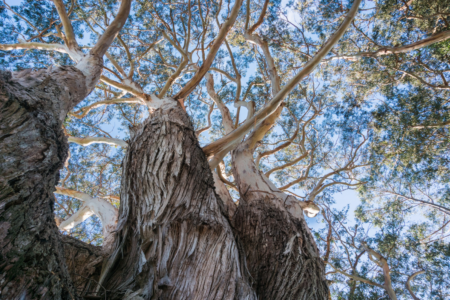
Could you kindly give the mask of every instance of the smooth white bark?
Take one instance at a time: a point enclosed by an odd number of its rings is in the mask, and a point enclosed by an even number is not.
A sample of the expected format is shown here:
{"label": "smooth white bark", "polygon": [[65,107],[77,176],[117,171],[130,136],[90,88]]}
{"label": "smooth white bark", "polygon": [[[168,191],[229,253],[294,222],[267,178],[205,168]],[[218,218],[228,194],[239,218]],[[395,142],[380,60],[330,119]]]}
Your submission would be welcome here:
{"label": "smooth white bark", "polygon": [[106,144],[118,146],[125,148],[129,145],[124,141],[120,139],[113,138],[99,137],[93,137],[77,138],[79,137],[68,136],[68,139],[69,143],[75,143],[83,146],[87,146],[89,145],[98,143],[99,144]]}
{"label": "smooth white bark", "polygon": [[58,226],[60,230],[68,231],[75,227],[77,225],[83,222],[94,214],[94,212],[90,209],[88,205],[84,204],[83,205],[83,206],[75,213],[65,220],[61,222],[59,226]]}
{"label": "smooth white bark", "polygon": [[69,189],[57,186],[55,193],[75,198],[83,202],[82,208],[69,218],[61,223],[59,227],[62,230],[68,230],[79,224],[94,214],[100,219],[102,223],[104,240],[103,247],[109,249],[113,240],[112,234],[116,227],[118,218],[118,210],[110,203],[106,199],[92,197],[87,194]]}
{"label": "smooth white bark", "polygon": [[339,41],[353,20],[357,13],[361,0],[356,0],[343,22],[338,29],[327,41],[310,61],[304,65],[303,69],[293,78],[261,109],[251,118],[249,120],[229,134],[204,147],[203,149],[206,155],[210,156],[230,147],[235,141],[240,139],[251,130],[262,122],[274,112],[276,111],[284,99],[298,83],[311,73],[331,50],[335,44]]}

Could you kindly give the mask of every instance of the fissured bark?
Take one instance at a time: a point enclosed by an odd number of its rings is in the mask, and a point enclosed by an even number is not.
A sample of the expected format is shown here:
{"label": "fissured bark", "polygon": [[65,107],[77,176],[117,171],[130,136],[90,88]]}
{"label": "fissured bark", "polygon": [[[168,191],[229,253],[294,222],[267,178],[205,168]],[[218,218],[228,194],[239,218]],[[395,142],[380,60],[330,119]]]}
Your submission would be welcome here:
{"label": "fissured bark", "polygon": [[121,201],[115,251],[104,268],[101,282],[109,290],[114,291],[108,296],[113,299],[256,299],[248,284],[246,269],[240,258],[238,247],[229,224],[222,212],[222,203],[215,192],[213,178],[205,156],[199,145],[189,118],[185,111],[177,105],[155,111],[147,121],[134,131],[134,135],[129,142],[128,152],[124,161],[121,194]]}
{"label": "fissured bark", "polygon": [[276,300],[304,299],[313,300],[323,300],[328,299],[328,288],[325,277],[325,269],[315,242],[304,218],[303,213],[295,198],[287,195],[276,188],[255,166],[252,153],[249,149],[238,147],[233,153],[233,172],[241,197],[232,222],[235,230],[235,234],[243,246],[246,262],[252,278],[252,285],[259,299]]}
{"label": "fissured bark", "polygon": [[0,299],[77,299],[65,262],[63,248],[59,239],[59,233],[55,223],[53,210],[55,186],[58,180],[59,171],[67,157],[68,145],[62,129],[62,122],[67,112],[87,95],[84,75],[73,67],[59,67],[35,71],[27,70],[13,74],[4,71],[0,75],[0,293]]}

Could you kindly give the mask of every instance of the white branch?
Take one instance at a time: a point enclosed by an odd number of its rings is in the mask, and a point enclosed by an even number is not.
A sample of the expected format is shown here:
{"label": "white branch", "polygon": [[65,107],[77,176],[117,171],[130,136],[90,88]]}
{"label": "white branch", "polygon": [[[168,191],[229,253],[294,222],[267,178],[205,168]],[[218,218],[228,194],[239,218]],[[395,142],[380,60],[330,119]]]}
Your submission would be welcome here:
{"label": "white branch", "polygon": [[223,150],[229,148],[235,143],[235,141],[240,139],[253,128],[261,123],[277,109],[284,99],[292,90],[296,85],[313,71],[320,62],[340,39],[344,34],[354,18],[358,10],[361,0],[355,0],[348,14],[338,29],[328,40],[310,61],[306,63],[302,70],[292,79],[261,109],[251,118],[238,128],[229,134],[206,146],[203,149],[206,155],[210,156]]}
{"label": "white branch", "polygon": [[56,51],[62,53],[68,53],[68,49],[66,46],[58,44],[48,44],[36,42],[21,42],[23,43],[11,44],[0,44],[0,50],[9,51],[15,50],[30,49],[43,50],[47,50]]}
{"label": "white branch", "polygon": [[103,247],[110,248],[112,241],[112,232],[115,230],[118,218],[118,210],[110,203],[104,199],[91,197],[90,195],[69,189],[57,186],[55,193],[75,198],[83,202],[83,205],[78,212],[65,221],[60,224],[59,228],[63,230],[67,230],[82,222],[93,214],[89,215],[89,211],[96,215],[102,222],[104,240]]}
{"label": "white branch", "polygon": [[68,136],[68,140],[69,142],[79,144],[79,145],[86,146],[97,143],[101,144],[105,144],[114,145],[126,148],[128,145],[126,142],[120,139],[113,138],[99,137],[89,137],[81,138],[70,136]]}
{"label": "white branch", "polygon": [[77,225],[83,222],[94,214],[87,204],[83,204],[81,208],[67,219],[60,223],[60,225],[58,226],[60,230],[68,231],[75,227]]}

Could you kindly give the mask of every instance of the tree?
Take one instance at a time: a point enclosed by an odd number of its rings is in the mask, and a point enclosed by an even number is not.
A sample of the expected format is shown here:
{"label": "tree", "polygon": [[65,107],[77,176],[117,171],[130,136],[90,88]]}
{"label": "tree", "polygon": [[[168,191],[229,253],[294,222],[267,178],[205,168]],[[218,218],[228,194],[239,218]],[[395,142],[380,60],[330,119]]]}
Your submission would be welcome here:
{"label": "tree", "polygon": [[[94,89],[103,68],[103,56],[124,24],[129,14],[131,1],[124,0],[113,22],[108,27],[93,48],[86,55],[77,43],[69,16],[73,8],[66,12],[65,4],[59,0],[54,0],[54,5],[62,23],[54,26],[65,28],[63,34],[60,30],[55,36],[64,41],[64,45],[28,42],[24,42],[12,46],[2,45],[3,49],[51,48],[68,53],[75,62],[76,66],[54,66],[36,71],[27,69],[13,73],[2,71],[1,80],[0,134],[2,142],[0,150],[1,229],[1,282],[2,297],[27,299],[38,298],[56,299],[74,297],[76,293],[66,267],[63,249],[53,217],[54,187],[58,181],[59,171],[67,158],[68,144],[62,129],[62,124],[66,115]],[[43,32],[38,30],[38,38],[42,39]],[[31,27],[38,29],[28,22]]]}
{"label": "tree", "polygon": [[[325,277],[326,268],[342,268],[322,258],[303,214],[312,217],[327,209],[325,199],[334,193],[374,182],[375,173],[385,175],[385,152],[376,151],[377,132],[373,126],[373,97],[379,93],[388,96],[401,83],[419,84],[428,89],[446,89],[446,75],[429,74],[422,62],[410,57],[424,50],[427,63],[442,62],[427,49],[445,44],[448,38],[447,13],[441,4],[432,7],[438,14],[434,32],[427,31],[430,24],[412,24],[413,38],[401,28],[404,14],[423,14],[425,4],[419,1],[407,3],[399,15],[396,1],[379,2],[372,8],[358,0],[349,2],[333,1],[288,3],[288,7],[303,19],[295,23],[279,1],[250,2],[188,1],[179,2],[136,1],[123,29],[114,25],[122,13],[115,15],[116,2],[74,1],[67,5],[70,17],[55,18],[53,9],[46,5],[27,2],[24,8],[6,6],[2,14],[5,29],[12,34],[2,36],[3,61],[18,69],[55,62],[83,67],[65,40],[89,31],[93,40],[101,37],[95,46],[84,45],[92,54],[111,27],[115,30],[108,44],[97,57],[106,56],[106,63],[96,70],[89,92],[96,87],[92,94],[85,92],[66,110],[59,112],[61,117],[55,124],[62,141],[64,133],[71,144],[70,161],[59,184],[56,213],[60,228],[85,241],[103,245],[102,249],[65,236],[54,234],[54,244],[64,245],[65,261],[60,250],[52,248],[61,258],[54,264],[64,271],[64,285],[71,295],[54,293],[53,298],[100,296],[110,299],[194,298],[200,299],[325,299],[330,296]],[[381,238],[372,243],[361,243],[376,265],[385,270],[384,279],[391,277]],[[58,183],[55,177],[67,154],[61,155],[48,183],[48,192]],[[391,298],[398,292],[386,281],[383,288]],[[121,138],[113,137],[110,123],[119,127]],[[382,77],[392,90],[379,88],[376,83]],[[383,133],[390,130],[391,123],[380,122]],[[406,57],[406,65],[395,62],[398,56]],[[63,2],[57,2],[58,11],[65,11]],[[6,298],[15,296],[6,285]],[[379,209],[391,209],[381,200]],[[44,219],[44,214],[37,211],[36,220]],[[8,266],[2,266],[2,274],[9,274]],[[355,296],[356,284],[350,283],[350,289]],[[11,270],[20,264],[11,259]],[[18,141],[8,149],[19,149]],[[78,110],[71,111],[85,97]],[[398,80],[396,71],[405,75]],[[52,204],[47,192],[46,203]],[[383,285],[371,279],[378,288]],[[62,36],[60,19],[65,32]]]}

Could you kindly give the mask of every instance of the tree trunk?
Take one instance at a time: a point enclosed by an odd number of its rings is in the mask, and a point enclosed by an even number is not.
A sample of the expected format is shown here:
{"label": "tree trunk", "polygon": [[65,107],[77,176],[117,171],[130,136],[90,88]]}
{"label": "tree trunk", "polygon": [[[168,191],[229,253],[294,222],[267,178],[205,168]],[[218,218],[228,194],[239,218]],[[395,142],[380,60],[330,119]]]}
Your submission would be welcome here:
{"label": "tree trunk", "polygon": [[74,67],[57,67],[34,72],[28,70],[12,75],[8,73],[0,73],[0,285],[0,299],[76,299],[75,290],[71,282],[65,262],[63,248],[59,240],[59,233],[55,223],[53,210],[55,186],[58,180],[59,172],[67,157],[68,144],[62,129],[62,123],[68,111],[87,95],[85,75]]}
{"label": "tree trunk", "polygon": [[311,235],[298,206],[300,216],[292,216],[285,207],[278,208],[271,202],[280,200],[265,196],[261,201],[250,201],[251,197],[243,195],[246,201],[238,207],[234,220],[236,228],[234,233],[227,217],[233,215],[234,208],[230,209],[228,201],[224,204],[214,190],[214,180],[204,154],[198,143],[187,115],[179,106],[157,110],[144,124],[137,128],[130,142],[123,168],[121,203],[115,250],[104,266],[100,282],[107,289],[113,291],[108,297],[115,299],[327,299],[328,290],[324,278],[324,268]]}
{"label": "tree trunk", "polygon": [[101,280],[106,288],[114,291],[108,298],[115,299],[256,299],[247,282],[245,265],[239,260],[239,251],[230,226],[222,211],[224,207],[214,189],[214,181],[205,156],[199,145],[189,118],[185,111],[177,105],[171,107],[157,110],[147,121],[136,130],[129,143],[128,151],[124,161],[121,194],[121,201],[115,251],[104,268]]}
{"label": "tree trunk", "polygon": [[258,171],[254,163],[252,152],[243,142],[233,153],[233,172],[241,197],[238,207],[233,219],[235,231],[244,248],[247,263],[258,299],[328,299],[328,289],[325,278],[324,266],[312,235],[305,220],[298,200],[281,192],[262,174]]}
{"label": "tree trunk", "polygon": [[83,242],[72,237],[60,234],[60,239],[64,248],[65,258],[66,264],[75,289],[78,295],[86,297],[87,296],[97,296],[96,290],[98,286],[98,282],[101,272],[102,265],[105,255],[105,253],[102,247],[90,245]]}

